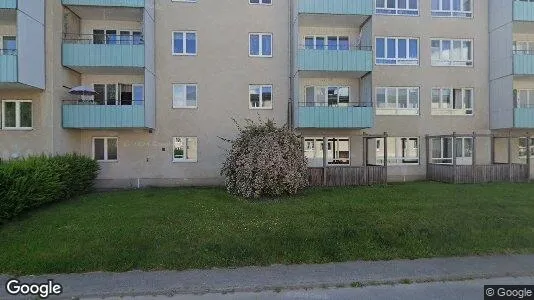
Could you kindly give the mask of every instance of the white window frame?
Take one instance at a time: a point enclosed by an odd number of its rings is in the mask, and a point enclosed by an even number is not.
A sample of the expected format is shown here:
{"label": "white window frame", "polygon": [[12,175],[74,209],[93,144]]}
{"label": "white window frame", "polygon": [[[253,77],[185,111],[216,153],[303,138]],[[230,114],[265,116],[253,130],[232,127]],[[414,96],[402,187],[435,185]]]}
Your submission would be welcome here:
{"label": "white window frame", "polygon": [[[119,161],[119,138],[117,137],[93,137],[92,140],[92,158],[98,162],[102,162],[106,163],[108,162],[115,163]],[[103,139],[104,141],[104,160],[97,160],[96,157],[96,151],[95,140],[97,140],[98,139]],[[109,153],[108,152],[108,141],[113,139],[117,140],[116,141],[117,151],[117,159],[111,160],[108,157]]]}
{"label": "white window frame", "polygon": [[[513,90],[514,96],[514,108],[533,108],[534,106],[534,88],[530,88],[526,89],[515,89]],[[521,92],[526,92],[526,99],[523,99],[523,97],[521,97]]]}
{"label": "white window frame", "polygon": [[[376,107],[376,115],[400,115],[415,116],[420,114],[420,87],[376,87],[375,91]],[[392,108],[386,107],[379,107],[378,98],[378,93],[380,89],[385,89],[385,102],[387,106],[389,93],[389,89],[396,89],[396,107]],[[399,106],[399,97],[401,89],[406,89],[407,93],[407,107],[403,108]],[[417,107],[409,107],[411,103],[410,99],[410,95],[412,90],[417,90]]]}
{"label": "white window frame", "polygon": [[[352,99],[351,94],[351,90],[350,86],[342,85],[314,86],[316,85],[305,85],[304,88],[304,97],[303,106],[330,107],[347,107],[351,105],[351,101]],[[347,89],[348,93],[348,103],[340,103],[340,98],[339,91],[337,97],[337,101],[335,105],[330,105],[328,100],[328,92],[330,88]],[[314,88],[314,100],[313,105],[308,105],[308,102],[306,102],[306,90],[309,88]],[[325,95],[324,99],[318,99],[316,89],[325,89]]]}
{"label": "white window frame", "polygon": [[404,8],[399,8],[399,1],[401,0],[395,0],[395,7],[393,8],[387,7],[388,3],[388,1],[387,0],[383,0],[384,2],[384,6],[380,7],[378,5],[378,0],[375,0],[375,14],[382,15],[388,15],[411,16],[415,16],[413,17],[419,16],[419,0],[416,0],[417,5],[417,9],[413,9],[409,8],[409,1],[411,0],[405,0],[406,6],[408,7]]}
{"label": "white window frame", "polygon": [[[375,65],[384,65],[413,66],[418,66],[420,63],[420,39],[412,37],[396,37],[377,36],[375,39]],[[406,50],[407,58],[399,58],[398,40],[406,40]],[[395,39],[395,58],[388,58],[388,39]],[[410,40],[417,40],[417,58],[410,58]],[[384,54],[386,56],[382,58],[377,56],[377,44],[379,39],[384,39]],[[394,61],[394,63],[390,63],[386,61]],[[379,60],[385,61],[380,63]]]}
{"label": "white window frame", "polygon": [[[249,95],[248,99],[249,105],[249,109],[254,110],[272,110],[274,106],[274,92],[273,85],[269,84],[250,84],[249,87]],[[252,95],[250,90],[254,88],[259,88],[260,90],[259,100],[260,102],[260,107],[256,107],[252,106],[251,95]],[[263,107],[263,89],[266,88],[270,88],[271,92],[271,103],[270,107]]]}
{"label": "white window frame", "polygon": [[[523,160],[527,159],[527,148],[529,148],[531,156],[532,157],[534,157],[534,137],[520,137],[518,140],[518,158]],[[530,142],[528,146],[527,147],[526,142]]]}
{"label": "white window frame", "polygon": [[271,2],[269,3],[264,3],[265,0],[256,0],[259,2],[257,3],[252,3],[251,0],[249,0],[249,4],[252,5],[259,5],[268,6],[272,5],[273,0],[268,0]]}
{"label": "white window frame", "polygon": [[[327,158],[327,166],[351,166],[351,141],[350,137],[327,137],[327,154],[331,153],[332,158]],[[313,167],[323,167],[323,149],[322,147],[323,137],[316,137],[310,136],[304,138],[304,153],[308,153],[313,152],[313,158],[307,158],[308,162],[308,166]],[[333,144],[334,140],[339,144],[340,141],[347,142],[348,148],[347,152],[348,154],[348,158],[338,158],[341,151],[333,152]],[[313,143],[312,149],[306,147],[308,143]],[[344,163],[334,163],[336,160]]]}
{"label": "white window frame", "polygon": [[[417,157],[403,157],[402,155],[393,157],[387,156],[388,165],[420,165],[420,141],[419,137],[388,137],[388,153],[391,149],[391,145],[389,145],[390,140],[394,139],[395,145],[395,153],[397,154],[398,149],[404,150],[402,148],[402,140],[405,139],[409,141],[415,140],[415,146],[412,150],[417,152]],[[384,165],[384,156],[383,154],[384,150],[384,146],[382,141],[381,143],[377,143],[377,150],[376,157],[377,165]],[[397,147],[399,142],[401,148]],[[383,140],[378,138],[377,140]]]}
{"label": "white window frame", "polygon": [[[474,105],[475,99],[474,88],[462,88],[440,87],[435,87],[431,89],[431,115],[459,116],[474,116]],[[461,90],[461,108],[454,108],[454,95],[455,90]],[[450,107],[443,107],[445,103],[443,90],[449,91],[451,99],[450,100]],[[466,107],[465,103],[466,91],[470,90],[471,96],[471,107]],[[434,107],[434,91],[439,91],[439,96],[440,100],[439,105],[441,107]]]}
{"label": "white window frame", "polygon": [[[431,38],[431,65],[434,66],[442,66],[465,67],[474,67],[474,41],[471,39],[449,39]],[[454,44],[456,42],[460,42],[461,45],[460,50],[460,55],[463,56],[464,44],[465,46],[468,42],[470,46],[468,50],[470,53],[471,58],[463,57],[458,60],[453,60]],[[435,59],[432,57],[433,53],[433,48],[432,44],[435,42],[439,42],[439,59]],[[444,52],[443,47],[444,42],[450,42],[449,58],[442,58],[443,52]]]}
{"label": "white window frame", "polygon": [[[171,48],[172,46],[171,52],[173,56],[196,56],[198,52],[198,36],[197,31],[191,31],[183,30],[185,31],[175,30],[177,31],[172,31],[171,36]],[[179,53],[174,51],[175,49],[175,41],[174,37],[175,33],[182,33],[183,35],[182,39],[183,47],[183,51],[185,52]],[[191,33],[195,34],[195,52],[193,53],[187,53],[187,34],[191,34]]]}
{"label": "white window frame", "polygon": [[[460,18],[473,18],[473,1],[476,1],[474,0],[470,0],[470,10],[466,11],[463,7],[463,0],[461,3],[461,10],[454,10],[453,8],[453,4],[454,0],[438,0],[439,2],[439,6],[438,10],[432,9],[432,0],[430,1],[431,9],[431,16],[433,17],[437,17]],[[443,10],[443,2],[445,1],[449,1],[449,7],[452,9],[448,10]]]}
{"label": "white window frame", "polygon": [[[2,129],[7,131],[8,130],[16,131],[33,130],[34,121],[33,102],[32,100],[2,100],[1,113],[2,124]],[[21,127],[21,113],[20,104],[23,103],[30,103],[31,105],[31,127]],[[6,114],[5,104],[8,103],[15,103],[15,127],[6,127],[5,120],[6,122],[5,112]]]}
{"label": "white window frame", "polygon": [[[254,33],[249,33],[249,47],[248,51],[249,57],[270,58],[274,57],[273,56],[274,50],[274,37],[273,33],[268,33],[262,32],[264,33],[258,32],[252,32]],[[271,40],[271,54],[269,55],[264,55],[263,52],[263,36],[269,36],[271,37],[270,42]],[[260,54],[256,55],[251,54],[252,47],[251,38],[254,35],[258,35],[259,39],[259,53]]]}
{"label": "white window frame", "polygon": [[[475,147],[474,146],[472,137],[456,137],[455,141],[451,135],[451,137],[433,138],[430,141],[430,147],[429,151],[431,158],[431,162],[434,164],[453,165],[453,158],[455,154],[457,142],[460,141],[462,149],[462,156],[456,156],[456,165],[472,165],[472,148],[471,149],[471,154],[468,156],[468,151],[466,147],[466,140],[471,140],[471,147]],[[452,144],[452,151],[450,157],[444,157],[444,152],[445,145],[444,140],[448,139]],[[434,140],[440,140],[440,157],[434,157]]]}
{"label": "white window frame", "polygon": [[[172,86],[172,108],[175,109],[197,109],[198,107],[198,85],[193,83],[173,83]],[[175,94],[175,86],[177,86],[180,85],[184,87],[184,92],[183,96],[185,100],[186,105],[184,106],[175,106],[176,95]],[[188,106],[187,103],[187,87],[194,87],[195,89],[195,94],[196,96],[195,101],[195,105],[193,106]]]}
{"label": "white window frame", "polygon": [[[172,162],[175,163],[194,163],[198,162],[198,148],[199,144],[198,141],[198,137],[193,137],[191,136],[185,137],[181,136],[183,137],[173,137],[172,140]],[[183,156],[184,158],[175,158],[174,151],[175,153],[175,143],[177,139],[181,139],[185,141],[185,145],[184,152]],[[187,154],[189,150],[189,140],[193,138],[196,142],[197,147],[196,156],[195,154],[196,159],[189,159],[185,158],[185,157],[189,156]]]}
{"label": "white window frame", "polygon": [[[346,35],[305,35],[303,41],[304,49],[311,50],[337,51],[347,51],[351,49],[351,40],[350,36]],[[336,39],[336,49],[329,49],[328,38],[330,37],[335,37]],[[348,45],[348,49],[340,49],[340,38],[346,38],[347,40]],[[306,43],[306,39],[308,38],[313,38],[313,49],[308,49]],[[323,49],[318,49],[317,40],[317,38],[323,38],[324,42]]]}

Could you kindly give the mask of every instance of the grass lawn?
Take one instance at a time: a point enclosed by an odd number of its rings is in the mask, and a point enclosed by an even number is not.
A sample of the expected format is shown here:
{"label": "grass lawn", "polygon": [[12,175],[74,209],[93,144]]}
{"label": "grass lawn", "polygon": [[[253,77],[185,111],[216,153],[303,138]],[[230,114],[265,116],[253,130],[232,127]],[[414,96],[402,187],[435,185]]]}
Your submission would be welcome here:
{"label": "grass lawn", "polygon": [[79,199],[49,206],[26,215],[20,219],[0,227],[0,273],[16,275],[71,272],[182,269],[256,265],[311,263],[357,260],[372,260],[509,253],[534,253],[534,184],[452,185],[433,183],[410,183],[385,187],[346,188],[310,190],[301,196],[274,202],[249,202],[229,196],[222,189],[210,188],[155,189],[92,194]]}

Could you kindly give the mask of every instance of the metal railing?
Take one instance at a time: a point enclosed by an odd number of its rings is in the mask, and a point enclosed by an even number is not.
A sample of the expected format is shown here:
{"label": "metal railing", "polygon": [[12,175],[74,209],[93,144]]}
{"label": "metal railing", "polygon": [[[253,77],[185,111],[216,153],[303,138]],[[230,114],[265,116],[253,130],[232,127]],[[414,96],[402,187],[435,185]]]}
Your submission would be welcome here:
{"label": "metal railing", "polygon": [[299,102],[299,107],[363,107],[373,107],[373,103],[371,102],[336,102],[338,103],[332,102]]}
{"label": "metal railing", "polygon": [[513,49],[513,54],[532,55],[534,55],[534,50],[521,50],[515,49],[514,51]]}
{"label": "metal railing", "polygon": [[69,100],[64,100],[62,101],[63,105],[76,105],[99,106],[123,106],[142,105],[144,104],[144,100],[133,100],[129,99],[113,100],[95,100],[91,99],[87,100],[81,99],[71,99]]}
{"label": "metal railing", "polygon": [[300,44],[298,45],[298,49],[303,50],[316,50],[337,51],[355,51],[357,50],[372,51],[372,46],[368,46],[356,44],[331,44],[325,43],[327,44],[320,44],[322,45],[314,44]]}
{"label": "metal railing", "polygon": [[0,55],[17,55],[17,50],[15,49],[0,49]]}
{"label": "metal railing", "polygon": [[116,34],[88,34],[66,33],[64,35],[63,42],[69,44],[88,44],[111,45],[144,45],[144,36],[141,34],[129,34],[127,35],[118,33]]}

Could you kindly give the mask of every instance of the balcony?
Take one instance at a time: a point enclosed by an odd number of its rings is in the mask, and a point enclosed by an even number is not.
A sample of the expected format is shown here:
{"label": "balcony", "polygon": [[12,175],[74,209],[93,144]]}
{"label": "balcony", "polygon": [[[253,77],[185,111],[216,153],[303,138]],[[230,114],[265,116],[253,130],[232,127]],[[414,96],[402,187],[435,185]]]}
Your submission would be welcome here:
{"label": "balcony", "polygon": [[514,21],[534,21],[534,3],[532,2],[518,1],[514,1],[513,6],[513,17]]}
{"label": "balcony", "polygon": [[372,59],[373,55],[370,47],[351,47],[351,50],[329,50],[307,49],[299,49],[297,54],[298,56],[297,65],[298,71],[333,72],[352,72],[359,73],[360,77],[372,71],[373,66]]}
{"label": "balcony", "polygon": [[374,111],[371,103],[344,103],[343,106],[329,106],[324,103],[299,103],[299,107],[297,109],[297,128],[318,128],[341,129],[355,129],[372,128],[374,125]]}
{"label": "balcony", "polygon": [[140,128],[146,128],[145,119],[145,106],[143,101],[136,101],[131,105],[98,105],[89,102],[65,101],[62,107],[62,127],[68,129],[117,129]]}
{"label": "balcony", "polygon": [[63,46],[63,65],[71,68],[81,73],[102,72],[100,71],[118,73],[122,72],[131,73],[134,69],[141,73],[145,65],[145,49],[143,40],[141,36],[122,36],[114,35],[113,37],[102,35],[103,36],[89,35],[78,35],[77,38],[64,39]]}
{"label": "balcony", "polygon": [[527,50],[526,51],[516,50],[513,56],[513,63],[514,75],[534,75],[534,52]]}
{"label": "balcony", "polygon": [[62,0],[62,4],[68,6],[96,6],[119,7],[123,7],[142,8],[146,5],[144,0]]}
{"label": "balcony", "polygon": [[0,9],[16,9],[17,7],[17,0],[0,0]]}
{"label": "balcony", "polygon": [[298,14],[322,14],[345,15],[358,15],[371,16],[373,13],[374,4],[373,6],[373,0],[360,0],[356,1],[352,0],[327,0],[329,1],[321,0],[298,0]]}
{"label": "balcony", "polygon": [[534,128],[534,106],[530,107],[531,106],[527,107],[524,107],[514,108],[514,128],[518,128],[529,129]]}
{"label": "balcony", "polygon": [[17,56],[13,53],[9,53],[9,54],[4,51],[0,49],[0,84],[11,83],[16,83],[18,80],[18,71]]}

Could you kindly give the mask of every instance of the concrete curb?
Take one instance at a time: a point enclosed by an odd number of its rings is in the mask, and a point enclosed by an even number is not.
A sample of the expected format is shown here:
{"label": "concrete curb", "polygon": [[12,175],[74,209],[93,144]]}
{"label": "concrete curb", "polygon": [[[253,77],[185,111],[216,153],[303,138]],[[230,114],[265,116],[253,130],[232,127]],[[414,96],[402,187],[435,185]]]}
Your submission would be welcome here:
{"label": "concrete curb", "polygon": [[[49,278],[61,284],[64,292],[59,299],[69,299],[79,297],[100,297],[192,294],[238,292],[252,292],[269,290],[346,286],[358,286],[410,282],[449,281],[503,277],[534,276],[534,255],[510,255],[508,256],[495,256],[382,261],[369,262],[364,261],[318,265],[275,265],[267,267],[249,267],[230,269],[193,270],[177,272],[173,271],[111,273],[62,274],[56,275],[28,276],[18,278],[23,282],[46,282]],[[0,299],[10,299],[4,287],[0,290]],[[0,281],[4,286],[10,276],[0,275]]]}

